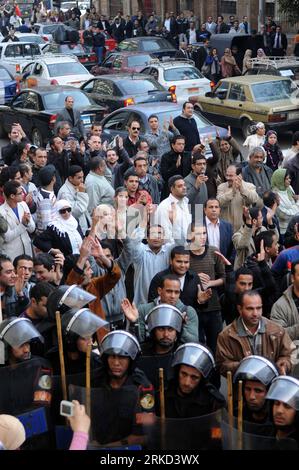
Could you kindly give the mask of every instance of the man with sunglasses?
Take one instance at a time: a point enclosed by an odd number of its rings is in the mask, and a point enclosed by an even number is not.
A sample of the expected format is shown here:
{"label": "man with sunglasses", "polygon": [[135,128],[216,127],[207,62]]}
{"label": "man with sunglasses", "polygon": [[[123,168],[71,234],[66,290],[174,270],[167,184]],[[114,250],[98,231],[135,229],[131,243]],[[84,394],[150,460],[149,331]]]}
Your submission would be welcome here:
{"label": "man with sunglasses", "polygon": [[128,153],[129,157],[132,158],[136,155],[138,151],[138,147],[140,138],[139,137],[141,129],[141,126],[139,122],[135,120],[130,123],[128,127],[128,135],[124,141],[124,145],[123,143],[125,149]]}

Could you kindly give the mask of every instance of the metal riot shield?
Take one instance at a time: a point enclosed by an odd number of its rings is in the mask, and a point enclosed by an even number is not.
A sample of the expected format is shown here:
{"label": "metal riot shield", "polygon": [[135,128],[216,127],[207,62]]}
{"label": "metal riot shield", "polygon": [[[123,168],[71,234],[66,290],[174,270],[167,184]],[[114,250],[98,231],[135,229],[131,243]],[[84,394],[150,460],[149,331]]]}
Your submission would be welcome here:
{"label": "metal riot shield", "polygon": [[298,450],[297,442],[293,439],[276,439],[274,427],[269,424],[257,424],[244,421],[242,424],[243,428],[242,432],[239,432],[237,426],[237,418],[232,418],[232,426],[230,425],[227,411],[222,409],[222,420],[221,424],[223,450]]}
{"label": "metal riot shield", "polygon": [[169,418],[164,419],[156,417],[156,422],[152,425],[148,425],[144,426],[144,432],[147,438],[146,443],[148,450],[222,450],[221,433],[221,409],[213,413],[198,417],[177,419]]}
{"label": "metal riot shield", "polygon": [[[136,386],[132,385],[124,386],[119,389],[111,390],[104,388],[91,388],[90,394],[90,415],[91,419],[90,442],[92,446],[103,445],[125,438],[134,431],[136,407],[138,398],[138,391]],[[86,403],[86,388],[70,385],[69,388],[69,400],[75,399],[84,404]]]}
{"label": "metal riot shield", "polygon": [[143,356],[139,357],[136,362],[136,366],[144,372],[146,376],[153,385],[155,390],[159,390],[159,368],[162,368],[164,371],[164,383],[167,383],[173,376],[174,371],[171,366],[173,358],[173,353],[165,355]]}

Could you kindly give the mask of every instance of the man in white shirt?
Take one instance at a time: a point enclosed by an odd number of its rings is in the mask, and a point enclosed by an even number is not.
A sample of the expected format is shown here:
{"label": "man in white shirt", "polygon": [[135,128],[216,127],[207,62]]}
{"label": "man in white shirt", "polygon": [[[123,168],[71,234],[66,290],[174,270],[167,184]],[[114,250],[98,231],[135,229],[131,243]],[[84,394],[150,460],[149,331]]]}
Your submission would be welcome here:
{"label": "man in white shirt", "polygon": [[160,225],[164,228],[165,234],[165,238],[170,241],[173,240],[181,240],[183,243],[186,239],[189,225],[191,222],[191,215],[188,204],[188,199],[186,196],[187,191],[185,181],[181,175],[175,175],[169,179],[168,184],[169,185],[170,193],[169,197],[163,200],[159,205],[155,214],[154,215],[155,223]]}

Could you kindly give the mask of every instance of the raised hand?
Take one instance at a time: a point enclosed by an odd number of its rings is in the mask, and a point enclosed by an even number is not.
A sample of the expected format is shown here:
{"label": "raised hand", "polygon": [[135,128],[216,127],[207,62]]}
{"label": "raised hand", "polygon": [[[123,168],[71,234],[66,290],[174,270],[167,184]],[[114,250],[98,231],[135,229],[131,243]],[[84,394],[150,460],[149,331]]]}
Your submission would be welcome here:
{"label": "raised hand", "polygon": [[169,215],[169,219],[172,225],[173,225],[176,219],[176,204],[177,203],[173,202],[171,204],[171,209],[169,209],[168,214]]}
{"label": "raised hand", "polygon": [[260,252],[258,253],[256,258],[258,262],[264,261],[265,260],[265,256],[266,252],[265,254],[264,244],[264,240],[261,240],[260,245]]}
{"label": "raised hand", "polygon": [[129,321],[133,323],[136,322],[139,316],[139,313],[137,308],[135,304],[133,303],[132,305],[130,302],[126,297],[125,299],[123,299],[121,303],[121,307],[126,317]]}
{"label": "raised hand", "polygon": [[197,300],[199,304],[203,304],[205,303],[211,298],[212,294],[212,289],[210,288],[204,291],[202,290],[200,285],[198,283],[198,287]]}
{"label": "raised hand", "polygon": [[24,272],[20,273],[19,274],[16,281],[15,286],[15,290],[18,296],[23,294],[23,290],[25,285],[25,280],[24,276],[25,276]]}
{"label": "raised hand", "polygon": [[224,265],[231,265],[230,261],[220,252],[219,251],[215,251],[214,253]]}

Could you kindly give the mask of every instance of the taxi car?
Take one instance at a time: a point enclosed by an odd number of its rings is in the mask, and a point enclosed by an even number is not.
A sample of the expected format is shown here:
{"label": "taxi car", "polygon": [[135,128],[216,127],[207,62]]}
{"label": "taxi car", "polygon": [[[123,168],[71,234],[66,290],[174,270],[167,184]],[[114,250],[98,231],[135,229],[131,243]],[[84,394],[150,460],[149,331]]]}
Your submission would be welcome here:
{"label": "taxi car", "polygon": [[298,129],[299,111],[299,91],[296,85],[290,78],[278,76],[277,77],[266,75],[257,75],[255,76],[248,76],[232,77],[220,80],[216,88],[212,91],[207,93],[203,96],[191,97],[190,100],[194,105],[194,107],[215,124],[223,126],[230,126],[242,129],[244,137],[247,137],[253,124],[260,121],[265,124],[266,129],[278,130],[277,132]]}

